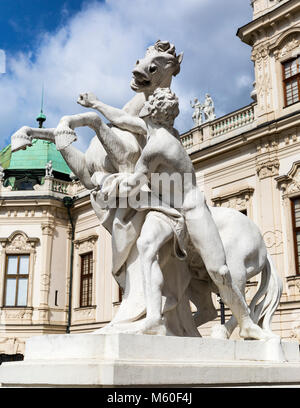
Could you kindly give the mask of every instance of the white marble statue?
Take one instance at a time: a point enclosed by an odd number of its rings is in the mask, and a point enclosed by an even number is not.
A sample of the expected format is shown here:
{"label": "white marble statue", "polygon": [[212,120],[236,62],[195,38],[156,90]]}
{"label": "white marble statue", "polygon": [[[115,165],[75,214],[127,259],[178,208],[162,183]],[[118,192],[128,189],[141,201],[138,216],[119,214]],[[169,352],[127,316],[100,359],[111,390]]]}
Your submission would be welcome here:
{"label": "white marble statue", "polygon": [[46,164],[45,169],[45,176],[47,177],[51,177],[52,179],[53,175],[53,171],[52,160],[51,160]]}
{"label": "white marble statue", "polygon": [[0,182],[3,182],[5,177],[4,169],[1,165],[0,167]]}
{"label": "white marble statue", "polygon": [[205,121],[206,122],[214,120],[216,118],[214,104],[212,99],[210,95],[208,94],[205,95],[205,100],[203,106],[203,110]]}
{"label": "white marble statue", "polygon": [[190,104],[194,111],[192,116],[195,126],[198,126],[202,124],[213,120],[216,118],[214,104],[212,99],[208,92],[205,96],[205,100],[203,104],[199,102],[198,98],[194,98],[194,102],[190,101]]}
{"label": "white marble statue", "polygon": [[202,116],[203,106],[196,97],[195,99],[194,97],[194,102],[190,101],[190,104],[191,106],[194,110],[192,117],[195,126],[198,126],[202,124],[203,122]]}
{"label": "white marble statue", "polygon": [[[265,247],[261,234],[251,220],[238,212],[230,209],[208,207],[202,193],[197,189],[192,162],[180,143],[178,133],[173,127],[173,121],[179,112],[177,99],[169,90],[173,76],[179,73],[182,54],[176,55],[175,47],[167,42],[157,41],[154,46],[149,47],[144,58],[138,61],[133,71],[131,87],[138,94],[121,109],[114,108],[103,103],[91,93],[80,94],[78,104],[98,111],[110,121],[110,126],[106,125],[96,112],[92,112],[62,117],[56,129],[33,129],[25,126],[12,136],[12,151],[29,146],[33,137],[54,141],[72,171],[87,189],[91,190],[91,202],[100,222],[112,235],[113,263],[112,272],[124,292],[122,303],[116,315],[110,324],[96,332],[121,332],[163,334],[182,336],[200,336],[197,327],[215,317],[216,312],[211,299],[211,292],[220,293],[225,304],[231,309],[233,316],[226,324],[215,329],[212,334],[217,337],[228,338],[238,323],[242,338],[264,339],[274,336],[269,325],[281,296],[281,283]],[[171,176],[180,175],[181,185],[171,184],[182,192],[182,206],[175,205],[173,201],[165,202],[161,197],[165,191],[157,190],[152,175],[165,173]],[[84,154],[71,145],[77,138],[74,128],[88,125],[97,133]],[[246,281],[261,272],[261,284],[249,307],[246,303],[244,293]],[[190,307],[191,300],[198,309],[194,319]],[[155,202],[149,201],[149,196],[158,198]],[[134,194],[139,195],[139,199],[132,199]],[[143,174],[145,183],[139,182]]]}

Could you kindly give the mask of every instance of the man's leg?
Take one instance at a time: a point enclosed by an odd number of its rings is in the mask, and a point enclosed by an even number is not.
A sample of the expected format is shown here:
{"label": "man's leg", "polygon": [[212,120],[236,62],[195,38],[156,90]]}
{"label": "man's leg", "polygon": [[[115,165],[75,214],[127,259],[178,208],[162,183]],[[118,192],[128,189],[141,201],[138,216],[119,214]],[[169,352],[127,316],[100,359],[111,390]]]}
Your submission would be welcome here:
{"label": "man's leg", "polygon": [[151,213],[149,213],[142,228],[140,236],[137,242],[138,251],[140,256],[141,264],[144,280],[144,288],[146,300],[147,314],[144,330],[154,329],[161,324],[162,294],[163,276],[159,263],[159,251],[165,243],[167,243],[173,236],[173,230],[169,224]]}

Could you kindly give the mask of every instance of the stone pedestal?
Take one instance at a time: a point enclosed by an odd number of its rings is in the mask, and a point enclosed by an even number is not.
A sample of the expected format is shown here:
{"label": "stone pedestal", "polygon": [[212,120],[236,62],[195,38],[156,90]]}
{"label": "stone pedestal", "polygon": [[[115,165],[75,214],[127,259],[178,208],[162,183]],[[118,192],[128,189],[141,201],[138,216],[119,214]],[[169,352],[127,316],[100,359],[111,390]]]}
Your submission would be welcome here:
{"label": "stone pedestal", "polygon": [[68,335],[47,335],[33,337],[26,341],[25,361],[4,363],[0,367],[0,383],[5,387],[43,387],[47,386],[80,387],[85,386],[98,387],[143,386],[194,387],[278,386],[300,386],[300,374],[299,343],[276,340],[261,341],[224,340],[205,338],[191,338],[122,334],[72,334]]}

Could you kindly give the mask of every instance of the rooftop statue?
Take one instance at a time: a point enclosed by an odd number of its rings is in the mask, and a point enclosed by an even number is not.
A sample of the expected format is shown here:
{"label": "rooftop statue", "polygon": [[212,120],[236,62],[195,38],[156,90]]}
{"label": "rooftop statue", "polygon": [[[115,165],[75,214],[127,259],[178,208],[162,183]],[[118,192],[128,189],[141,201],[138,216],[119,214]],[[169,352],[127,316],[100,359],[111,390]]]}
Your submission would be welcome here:
{"label": "rooftop statue", "polygon": [[[112,273],[125,294],[117,314],[108,325],[94,333],[112,333],[117,332],[172,335],[181,336],[199,336],[198,326],[216,318],[217,313],[211,299],[211,292],[220,294],[224,303],[231,309],[233,315],[225,325],[217,327],[213,332],[215,337],[228,338],[238,323],[242,338],[264,339],[274,337],[270,325],[281,295],[281,282],[268,254],[260,232],[249,218],[232,209],[208,207],[203,194],[197,186],[193,166],[180,141],[178,132],[173,126],[175,118],[179,114],[178,99],[170,90],[172,77],[179,73],[183,54],[176,55],[175,47],[167,41],[157,41],[136,64],[130,86],[137,94],[121,110],[108,106],[91,93],[82,93],[77,100],[80,105],[96,110],[110,121],[110,125],[105,124],[96,112],[90,112],[62,117],[55,129],[35,129],[23,127],[12,136],[12,151],[29,146],[33,137],[53,141],[73,172],[90,192],[91,202],[100,222],[112,235],[113,262]],[[88,125],[96,134],[85,153],[80,152],[71,143],[77,139],[75,128]],[[261,273],[262,277],[261,284],[249,307],[246,303],[244,291],[247,279]],[[203,111],[208,119],[214,114],[212,100],[207,96]],[[197,313],[193,316],[190,307],[190,300],[197,307]],[[163,176],[169,182],[161,188],[159,182]]]}
{"label": "rooftop statue", "polygon": [[197,98],[194,98],[194,102],[190,101],[190,104],[191,106],[194,110],[192,117],[194,122],[194,125],[197,126],[201,125],[203,122],[202,116],[203,106],[198,100]]}
{"label": "rooftop statue", "polygon": [[0,181],[4,181],[5,173],[4,174],[4,169],[1,165],[0,168]]}
{"label": "rooftop statue", "polygon": [[45,171],[45,176],[48,177],[53,177],[53,171],[52,160],[50,160],[47,164],[46,162]]}
{"label": "rooftop statue", "polygon": [[[206,93],[205,97],[205,101],[202,105],[197,98],[194,98],[194,102],[190,101],[190,104],[194,111],[192,116],[195,126],[198,126],[202,124],[213,120],[216,118],[214,104],[212,99],[210,95]],[[204,115],[204,120],[203,118]]]}
{"label": "rooftop statue", "polygon": [[205,95],[205,100],[203,106],[203,111],[205,119],[205,122],[211,121],[215,119],[216,117],[215,112],[214,103],[210,95],[208,94]]}

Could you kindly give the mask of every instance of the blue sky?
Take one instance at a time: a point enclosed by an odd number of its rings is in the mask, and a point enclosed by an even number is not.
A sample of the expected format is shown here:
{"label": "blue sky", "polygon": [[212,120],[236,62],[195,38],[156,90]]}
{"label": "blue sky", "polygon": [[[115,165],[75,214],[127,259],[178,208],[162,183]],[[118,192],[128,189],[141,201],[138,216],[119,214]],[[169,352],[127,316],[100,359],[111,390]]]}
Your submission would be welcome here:
{"label": "blue sky", "polygon": [[[214,99],[217,117],[251,103],[250,94],[254,78],[250,47],[242,43],[236,35],[237,29],[252,19],[250,0],[95,0],[0,0],[0,48],[6,52],[6,73],[0,76],[0,149],[10,142],[10,137],[21,125],[36,126],[35,119],[39,112],[42,85],[45,89],[44,112],[48,118],[44,126],[55,127],[61,116],[84,111],[76,102],[79,92],[92,91],[104,102],[120,108],[134,95],[129,86],[131,72],[136,60],[144,55],[146,47],[158,39],[167,40],[175,44],[177,52],[185,52],[180,74],[173,80],[172,87],[180,99],[180,113],[175,125],[181,133],[193,127],[191,101],[194,96],[203,101],[205,93],[210,93]],[[85,150],[92,135],[84,130],[77,143],[80,150]]]}
{"label": "blue sky", "polygon": [[59,26],[63,25],[65,20],[68,19],[81,9],[83,0],[4,0],[0,0],[0,48],[7,50],[7,52],[12,53],[19,51],[27,52],[33,50],[40,34],[43,31],[54,32]]}

